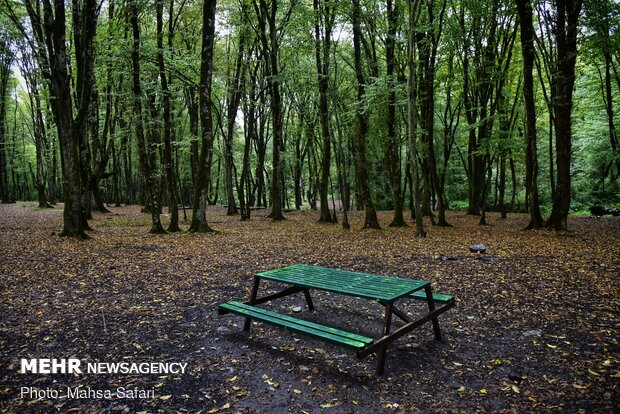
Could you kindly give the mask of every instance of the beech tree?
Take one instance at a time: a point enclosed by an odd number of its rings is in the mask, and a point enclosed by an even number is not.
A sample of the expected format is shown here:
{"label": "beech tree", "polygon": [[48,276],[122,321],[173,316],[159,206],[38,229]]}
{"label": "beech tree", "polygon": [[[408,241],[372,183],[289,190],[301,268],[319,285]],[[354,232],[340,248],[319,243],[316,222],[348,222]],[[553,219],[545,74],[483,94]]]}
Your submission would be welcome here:
{"label": "beech tree", "polygon": [[[50,102],[60,144],[64,194],[63,230],[60,235],[87,238],[85,231],[88,227],[86,207],[83,202],[83,194],[86,184],[83,179],[84,166],[80,154],[80,144],[86,141],[88,112],[90,108],[93,87],[92,74],[94,57],[93,42],[96,33],[98,13],[97,4],[92,0],[72,0],[71,18],[75,57],[74,70],[70,73],[68,65],[70,58],[67,48],[67,12],[64,1],[59,0],[51,2],[47,0],[42,2],[29,0],[24,2],[34,38],[31,43],[37,50],[36,56],[49,88]],[[25,37],[29,35],[12,11],[13,21]],[[71,90],[72,80],[75,85],[75,91]]]}
{"label": "beech tree", "polygon": [[550,4],[553,16],[550,20],[552,25],[557,50],[551,80],[551,87],[553,91],[553,100],[556,152],[557,182],[553,196],[552,211],[550,216],[547,220],[547,225],[559,230],[564,230],[568,228],[568,217],[571,200],[571,162],[573,89],[575,81],[575,66],[577,58],[577,45],[578,23],[583,3],[583,0],[561,0]]}
{"label": "beech tree", "polygon": [[212,230],[208,224],[206,215],[207,201],[207,184],[210,180],[210,168],[212,159],[214,138],[213,134],[211,97],[212,87],[213,62],[215,27],[216,0],[205,0],[203,4],[202,29],[202,45],[200,73],[200,105],[201,139],[200,153],[194,189],[192,221],[189,230],[195,232],[211,232]]}
{"label": "beech tree", "polygon": [[528,193],[529,205],[530,222],[527,227],[529,229],[537,229],[543,227],[544,223],[540,212],[538,190],[538,166],[535,99],[534,90],[533,72],[535,51],[534,34],[534,29],[532,21],[533,9],[530,0],[519,0],[516,2],[519,15],[521,32],[520,36],[523,59],[523,72],[524,80],[523,93],[525,105],[526,127],[526,184]]}
{"label": "beech tree", "polygon": [[[162,0],[133,2],[76,0],[70,2],[0,0],[1,40],[0,78],[3,96],[0,107],[0,199],[32,199],[52,206],[60,189],[65,195],[66,232],[84,237],[91,211],[106,215],[113,205],[140,203],[151,217],[152,232],[180,231],[190,218],[190,231],[209,231],[207,205],[225,204],[229,215],[241,206],[241,219],[248,220],[253,209],[269,208],[273,220],[283,219],[285,208],[316,210],[318,221],[349,224],[349,210],[364,210],[364,227],[381,228],[376,210],[393,209],[388,226],[406,226],[404,200],[408,200],[418,237],[426,234],[420,211],[431,224],[447,225],[447,209],[461,209],[480,216],[480,224],[486,224],[488,211],[529,213],[529,228],[541,227],[541,211],[553,211],[546,225],[566,229],[568,213],[595,204],[616,205],[620,173],[616,94],[620,93],[618,33],[618,8],[609,0],[585,4],[585,19],[580,21],[581,1],[486,0],[482,2],[433,0],[371,2],[225,0],[215,14],[215,2]],[[192,205],[193,217],[179,218],[178,206]],[[8,30],[21,36],[6,47]],[[544,136],[549,139],[544,154],[538,152]],[[571,115],[588,121],[570,125]],[[571,90],[580,98],[572,107]],[[168,205],[168,216],[161,215],[163,203]]]}
{"label": "beech tree", "polygon": [[321,127],[322,141],[322,156],[320,186],[320,222],[334,222],[330,213],[328,201],[328,190],[330,174],[331,156],[331,133],[330,128],[328,96],[329,86],[329,67],[331,43],[331,33],[334,22],[333,5],[330,0],[313,0],[313,7],[315,14],[315,45],[316,65],[318,77],[319,103],[319,115]]}
{"label": "beech tree", "polygon": [[359,188],[360,198],[363,204],[365,213],[365,219],[363,228],[370,228],[379,229],[380,225],[378,221],[369,183],[369,176],[366,149],[366,143],[368,128],[368,120],[364,106],[366,81],[362,65],[361,46],[362,41],[361,22],[361,14],[362,12],[359,0],[353,0],[352,17],[354,52],[354,64],[357,81],[357,122],[354,141],[355,165],[357,183]]}
{"label": "beech tree", "polygon": [[9,95],[9,81],[11,74],[11,67],[14,60],[14,53],[11,49],[11,43],[9,33],[4,29],[0,29],[0,201],[3,203],[10,203],[12,199],[8,185],[7,153],[6,149],[7,145],[7,129],[6,124],[7,116],[7,103]]}

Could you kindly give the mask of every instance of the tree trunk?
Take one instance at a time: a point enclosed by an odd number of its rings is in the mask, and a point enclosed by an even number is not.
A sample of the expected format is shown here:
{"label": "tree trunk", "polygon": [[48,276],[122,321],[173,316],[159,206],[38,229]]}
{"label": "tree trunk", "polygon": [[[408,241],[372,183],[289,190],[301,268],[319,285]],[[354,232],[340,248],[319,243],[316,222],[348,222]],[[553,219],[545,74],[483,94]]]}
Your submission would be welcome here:
{"label": "tree trunk", "polygon": [[138,5],[131,2],[130,13],[130,21],[132,28],[133,37],[132,60],[133,99],[134,101],[134,120],[141,174],[146,185],[143,186],[143,190],[146,195],[145,200],[150,205],[151,219],[151,226],[150,233],[158,234],[165,233],[160,221],[160,212],[159,185],[152,156],[151,152],[155,151],[155,147],[148,143],[145,137],[143,120],[142,95],[140,76],[140,30],[138,22]]}
{"label": "tree trunk", "polygon": [[612,151],[613,163],[615,163],[618,177],[620,177],[620,158],[618,138],[614,122],[613,101],[611,74],[612,58],[610,52],[604,52],[605,64],[604,98],[608,122],[608,132]]}
{"label": "tree trunk", "polygon": [[361,14],[360,0],[353,0],[353,7],[352,14],[355,69],[357,81],[357,98],[359,107],[357,110],[357,130],[354,135],[355,164],[356,174],[359,189],[360,197],[364,207],[365,215],[365,220],[363,228],[369,228],[380,229],[371,193],[369,182],[368,164],[366,153],[366,137],[368,129],[368,120],[366,110],[364,109],[365,91],[365,86],[366,82],[363,71],[361,57],[361,51],[362,35],[360,26]]}
{"label": "tree trunk", "polygon": [[[225,150],[224,154],[225,158],[225,183],[227,198],[227,215],[233,215],[238,213],[234,196],[233,179],[233,171],[234,167],[233,150],[234,130],[235,120],[243,92],[243,88],[245,84],[245,69],[244,58],[247,33],[246,32],[246,22],[243,20],[239,28],[239,40],[237,56],[235,62],[234,75],[228,77],[227,86],[227,126],[224,138]],[[242,2],[242,19],[246,17],[247,13]]]}
{"label": "tree trunk", "polygon": [[393,217],[389,227],[406,227],[407,225],[403,217],[404,204],[401,187],[401,181],[402,177],[401,170],[399,153],[400,141],[397,135],[396,103],[396,92],[397,82],[395,72],[395,52],[398,20],[398,3],[394,4],[394,0],[388,0],[386,6],[388,29],[385,45],[386,53],[386,71],[388,92],[386,113],[387,137],[384,147],[384,161],[391,192],[391,196],[394,209]]}
{"label": "tree trunk", "polygon": [[54,6],[49,2],[43,2],[43,16],[41,16],[39,7],[35,7],[30,0],[25,3],[38,50],[39,67],[44,68],[43,73],[48,82],[53,112],[60,144],[64,194],[63,229],[60,235],[82,238],[88,238],[84,231],[85,225],[82,202],[83,185],[81,173],[79,148],[84,136],[92,89],[91,78],[93,59],[93,40],[96,30],[97,12],[95,0],[87,0],[82,4],[74,0],[72,6],[73,43],[75,48],[76,100],[75,105],[78,110],[74,119],[73,102],[71,91],[71,76],[69,72],[66,36],[67,31],[65,1],[54,1]]}
{"label": "tree trunk", "polygon": [[558,230],[566,230],[568,226],[568,217],[571,199],[571,181],[570,170],[572,131],[571,124],[572,104],[572,97],[575,79],[575,66],[577,55],[577,45],[578,21],[582,6],[582,0],[568,0],[566,1],[558,1],[556,5],[556,14],[555,31],[557,47],[557,54],[554,74],[552,78],[552,87],[555,93],[555,99],[553,103],[555,119],[556,145],[556,161],[557,181],[556,190],[553,196],[552,212],[546,224]]}
{"label": "tree trunk", "polygon": [[526,114],[526,186],[528,194],[530,221],[526,229],[540,229],[544,224],[540,211],[538,189],[538,165],[537,146],[536,125],[535,98],[533,86],[533,72],[535,52],[534,39],[534,30],[532,20],[533,9],[530,0],[517,0],[517,7],[519,15],[521,28],[521,44],[522,48],[524,81],[523,93],[524,97]]}
{"label": "tree trunk", "polygon": [[7,129],[6,124],[7,100],[9,95],[8,90],[8,83],[11,72],[11,66],[14,59],[14,55],[10,49],[8,41],[0,37],[0,202],[5,203],[10,203],[10,195],[7,162]]}
{"label": "tree trunk", "polygon": [[271,212],[269,216],[273,221],[284,220],[282,195],[283,191],[281,153],[284,149],[283,141],[282,101],[280,88],[279,59],[279,50],[280,28],[276,19],[278,7],[278,1],[259,0],[259,4],[254,3],[255,8],[258,18],[259,34],[261,42],[268,88],[270,109],[272,118],[272,166],[271,189]]}
{"label": "tree trunk", "polygon": [[200,116],[202,127],[200,155],[194,192],[192,221],[189,230],[193,232],[209,232],[213,231],[208,224],[206,215],[207,199],[207,184],[210,180],[210,168],[212,159],[214,138],[213,134],[211,97],[212,89],[213,58],[214,46],[216,0],[205,0],[203,4],[202,38],[200,96]]}
{"label": "tree trunk", "polygon": [[329,107],[328,102],[329,80],[329,65],[331,42],[331,33],[333,21],[331,5],[329,0],[314,0],[313,5],[315,16],[315,49],[316,63],[318,78],[319,100],[319,116],[321,124],[322,142],[322,155],[320,189],[320,217],[319,221],[327,223],[333,222],[329,209],[328,200],[328,188],[330,175],[331,153],[331,133],[329,123]]}
{"label": "tree trunk", "polygon": [[416,237],[423,238],[426,236],[423,223],[423,214],[420,204],[419,181],[419,172],[417,159],[417,95],[415,86],[417,79],[415,61],[415,34],[419,13],[419,3],[410,1],[408,13],[408,35],[407,48],[408,56],[407,60],[408,72],[407,90],[408,102],[407,118],[408,122],[409,171],[411,178],[412,214],[415,218],[415,229]]}
{"label": "tree trunk", "polygon": [[[172,155],[172,138],[171,111],[170,94],[166,72],[164,56],[163,35],[163,4],[164,0],[157,0],[156,5],[157,49],[157,59],[161,89],[163,113],[163,139],[164,143],[163,158],[163,167],[165,172],[168,198],[168,208],[170,217],[170,221],[168,229],[169,232],[176,232],[181,231],[179,224],[178,202],[174,161]],[[168,19],[172,19],[171,15]]]}
{"label": "tree trunk", "polygon": [[246,96],[246,104],[244,104],[244,113],[245,125],[244,130],[245,136],[243,161],[239,192],[239,200],[241,211],[241,220],[249,220],[251,217],[251,179],[250,174],[251,172],[250,157],[252,141],[256,138],[256,93],[257,73],[260,65],[256,64],[250,74],[249,89]]}
{"label": "tree trunk", "polygon": [[28,91],[32,128],[35,144],[36,170],[36,175],[29,163],[30,172],[34,186],[38,194],[39,208],[46,208],[50,207],[46,196],[44,159],[46,146],[45,142],[47,134],[45,122],[41,104],[41,94],[39,93],[40,87],[38,76],[34,71],[34,65],[30,66],[31,60],[27,58],[22,61],[22,68]]}
{"label": "tree trunk", "polygon": [[[109,213],[109,211],[105,206],[104,199],[99,187],[99,181],[111,176],[105,172],[110,156],[110,149],[108,146],[108,139],[111,110],[110,89],[106,90],[105,116],[101,140],[99,137],[99,113],[98,94],[96,90],[93,91],[93,99],[91,105],[89,121],[90,147],[93,151],[92,162],[92,167],[87,178],[89,181],[89,187],[91,192],[95,210],[104,213]],[[88,194],[89,200],[90,205],[90,194]]]}

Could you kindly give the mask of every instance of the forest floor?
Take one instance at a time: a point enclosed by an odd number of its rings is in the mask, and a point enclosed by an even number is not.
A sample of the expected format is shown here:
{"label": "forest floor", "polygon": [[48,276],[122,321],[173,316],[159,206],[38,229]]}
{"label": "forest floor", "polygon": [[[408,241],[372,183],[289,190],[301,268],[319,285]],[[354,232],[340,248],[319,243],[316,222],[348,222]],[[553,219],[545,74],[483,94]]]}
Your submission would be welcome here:
{"label": "forest floor", "polygon": [[[222,207],[209,212],[210,222],[219,233],[148,235],[149,219],[137,206],[111,208],[111,214],[95,214],[91,241],[79,241],[57,236],[62,226],[62,209],[39,210],[31,203],[0,205],[0,411],[13,413],[184,412],[316,413],[439,412],[620,412],[620,218],[571,217],[568,232],[523,231],[528,217],[514,214],[504,221],[491,212],[488,226],[477,226],[478,218],[459,213],[448,213],[450,228],[429,227],[426,239],[415,239],[413,229],[360,230],[364,213],[351,213],[352,230],[345,231],[338,225],[318,224],[316,212],[288,213],[286,221],[275,223],[266,218],[267,210],[256,211],[249,222],[226,216]],[[217,316],[217,305],[228,300],[247,300],[253,273],[296,263],[307,263],[373,273],[429,280],[435,291],[456,295],[457,306],[439,317],[445,341],[436,343],[429,324],[400,339],[388,351],[385,375],[375,377],[375,356],[357,361],[353,352],[257,323],[248,334],[241,330],[242,318],[231,315]],[[109,374],[40,375],[19,373],[21,358],[72,358],[86,362],[187,362],[183,375]],[[315,312],[304,311],[294,315],[375,336],[382,328],[383,308],[375,303],[329,294],[314,293]],[[154,389],[154,399],[64,399],[67,386],[96,389]],[[272,303],[272,309],[291,314],[293,306],[304,305],[302,294]],[[41,392],[59,391],[60,398],[33,398],[19,393],[24,388]],[[483,261],[467,250],[472,243],[484,243],[488,250]],[[378,215],[384,227],[390,222],[390,211]],[[421,302],[406,307],[409,312],[424,310]],[[450,260],[436,259],[436,255],[452,256]]]}

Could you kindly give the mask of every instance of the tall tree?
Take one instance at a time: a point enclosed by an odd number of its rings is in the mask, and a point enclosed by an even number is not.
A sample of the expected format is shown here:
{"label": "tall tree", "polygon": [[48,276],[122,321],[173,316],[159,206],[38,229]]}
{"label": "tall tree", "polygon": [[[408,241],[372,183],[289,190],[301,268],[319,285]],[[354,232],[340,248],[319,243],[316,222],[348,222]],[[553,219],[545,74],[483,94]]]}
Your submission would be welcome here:
{"label": "tall tree", "polygon": [[265,75],[267,82],[272,122],[272,165],[271,188],[271,212],[269,217],[273,220],[283,220],[283,200],[282,165],[281,154],[283,150],[283,132],[282,99],[280,85],[282,81],[279,58],[280,42],[282,37],[281,32],[287,24],[292,12],[292,6],[285,14],[283,21],[278,22],[278,0],[258,0],[254,0],[254,7],[258,20],[258,34],[261,46],[261,53],[264,60]]}
{"label": "tall tree", "polygon": [[[175,169],[172,153],[172,136],[170,90],[168,84],[168,78],[166,70],[165,58],[163,40],[163,10],[164,0],[156,0],[156,7],[157,48],[157,59],[162,96],[163,118],[163,139],[164,143],[163,158],[163,168],[165,172],[168,197],[168,205],[170,216],[170,220],[168,231],[173,232],[177,232],[181,230],[178,223],[179,219],[178,204]],[[169,16],[169,23],[172,27],[173,16],[171,13]],[[172,10],[173,0],[170,3],[170,10]]]}
{"label": "tall tree", "polygon": [[[257,141],[256,120],[257,95],[258,81],[258,74],[260,67],[260,61],[255,61],[248,69],[249,79],[249,83],[244,100],[243,111],[245,123],[244,128],[244,146],[242,168],[239,189],[239,200],[241,212],[241,220],[249,220],[251,215],[251,206],[253,203],[253,198],[250,158],[252,146],[252,142]],[[252,56],[256,51],[256,44],[254,43],[248,52],[248,56]]]}
{"label": "tall tree", "polygon": [[3,27],[0,31],[0,202],[7,203],[11,201],[10,192],[8,186],[9,182],[8,178],[7,159],[7,125],[6,127],[7,102],[9,95],[9,81],[11,73],[11,67],[14,60],[14,54],[11,49],[10,38],[6,30]]}
{"label": "tall tree", "polygon": [[[483,7],[475,2],[463,2],[459,10],[451,14],[458,19],[462,37],[460,55],[463,73],[463,102],[466,118],[469,126],[466,170],[468,178],[468,213],[478,215],[482,213],[482,209],[486,203],[488,174],[492,169],[488,166],[492,161],[490,146],[500,93],[507,76],[517,29],[515,22],[516,10],[503,0],[488,0],[487,6]],[[480,223],[484,222],[483,214]],[[491,12],[487,13],[488,8]]]}
{"label": "tall tree", "polygon": [[588,2],[584,4],[587,19],[586,24],[594,29],[594,33],[589,37],[598,58],[602,56],[604,63],[604,74],[597,68],[601,79],[602,93],[607,116],[608,134],[611,147],[611,161],[604,171],[611,172],[612,180],[615,176],[620,178],[620,143],[614,119],[612,73],[615,69],[613,55],[620,51],[620,46],[614,37],[617,33],[620,20],[620,5],[610,0],[603,0],[599,2]]}
{"label": "tall tree", "polygon": [[417,22],[419,17],[420,9],[418,1],[409,1],[408,16],[408,38],[407,45],[408,57],[407,61],[408,71],[407,91],[408,101],[407,117],[408,123],[408,141],[410,165],[410,170],[412,178],[411,192],[413,200],[413,210],[415,217],[415,229],[416,237],[422,238],[426,236],[423,223],[423,215],[420,204],[419,183],[419,173],[417,159],[417,105],[416,82],[415,47],[415,33]]}
{"label": "tall tree", "polygon": [[39,1],[28,0],[24,2],[33,32],[36,55],[48,85],[50,94],[50,102],[60,143],[64,194],[63,229],[60,236],[72,236],[80,238],[87,238],[85,231],[88,225],[82,199],[84,185],[80,155],[80,145],[86,140],[88,112],[90,107],[92,92],[92,73],[94,56],[93,42],[96,32],[98,12],[95,0],[72,0],[72,21],[75,56],[75,64],[72,72],[75,73],[75,91],[71,90],[72,78],[68,65],[70,58],[67,48],[67,23],[65,1],[57,0],[52,3],[48,0],[43,1],[42,10]]}
{"label": "tall tree", "polygon": [[422,141],[424,145],[424,150],[422,155],[425,185],[424,189],[423,211],[430,208],[430,195],[433,190],[437,200],[438,219],[437,226],[450,226],[445,217],[446,204],[443,189],[439,184],[439,176],[437,170],[437,163],[435,153],[434,132],[435,120],[435,77],[437,69],[437,53],[440,39],[442,34],[444,17],[447,2],[443,0],[438,3],[434,0],[423,0],[421,6],[421,10],[416,38],[416,42],[419,53],[419,70],[417,74],[419,85],[418,90],[420,95],[419,99],[420,112],[422,127]]}
{"label": "tall tree", "polygon": [[227,103],[226,130],[224,136],[225,151],[224,155],[225,167],[225,186],[227,197],[227,215],[237,214],[237,209],[234,195],[233,174],[234,167],[233,148],[233,144],[235,132],[235,121],[242,96],[245,82],[246,65],[244,61],[246,52],[247,32],[247,24],[245,20],[247,16],[245,9],[245,3],[241,1],[241,23],[239,27],[239,36],[237,53],[232,74],[229,71],[227,79]]}
{"label": "tall tree", "polygon": [[149,206],[151,215],[151,226],[150,233],[160,234],[165,232],[162,226],[160,216],[161,210],[158,174],[155,159],[157,145],[153,140],[152,133],[147,140],[144,129],[141,79],[140,70],[140,30],[138,18],[138,9],[139,5],[135,2],[130,2],[130,22],[132,29],[132,37],[133,41],[132,54],[132,83],[134,110],[134,120],[141,174],[144,181],[145,179],[144,193],[146,194],[145,203]]}
{"label": "tall tree", "polygon": [[214,138],[213,132],[211,95],[212,91],[213,58],[214,46],[216,0],[203,0],[202,38],[200,80],[200,117],[202,129],[201,134],[201,146],[197,174],[194,187],[193,210],[192,222],[189,230],[193,232],[209,232],[213,231],[208,224],[206,215],[207,199],[207,184],[210,180],[210,168],[212,159]]}
{"label": "tall tree", "polygon": [[571,201],[571,167],[572,127],[571,121],[573,103],[572,99],[575,80],[575,67],[577,56],[577,44],[578,22],[584,0],[557,0],[552,3],[553,18],[552,23],[557,52],[551,81],[554,94],[553,106],[555,118],[557,183],[553,197],[552,213],[545,224],[558,230],[564,230],[568,228],[568,217]]}
{"label": "tall tree", "polygon": [[520,36],[523,59],[523,93],[525,104],[526,131],[526,187],[528,194],[530,221],[526,229],[538,229],[544,226],[544,222],[540,210],[538,188],[538,167],[536,123],[535,97],[534,92],[533,71],[535,56],[534,30],[533,23],[533,8],[530,0],[517,0],[517,7],[519,15],[521,31]]}
{"label": "tall tree", "polygon": [[386,73],[388,90],[386,119],[387,127],[387,139],[384,145],[384,157],[387,175],[389,180],[394,211],[392,221],[389,226],[392,227],[402,227],[407,226],[403,217],[404,203],[401,188],[401,182],[402,178],[399,151],[402,144],[397,132],[397,108],[396,89],[398,84],[396,76],[396,47],[399,9],[398,3],[393,0],[387,0],[386,7],[387,22],[388,26],[387,35],[385,41],[386,65]]}
{"label": "tall tree", "polygon": [[321,125],[322,143],[322,157],[320,187],[320,222],[334,222],[329,210],[328,197],[328,188],[330,176],[331,154],[331,139],[329,106],[328,102],[329,80],[329,67],[331,43],[331,33],[334,22],[333,3],[329,0],[314,0],[313,5],[315,16],[315,57],[318,76],[319,102],[319,116]]}
{"label": "tall tree", "polygon": [[32,170],[32,165],[29,166],[33,184],[38,194],[39,207],[42,208],[52,207],[47,203],[45,175],[46,176],[44,163],[45,157],[47,129],[43,112],[43,105],[42,88],[40,74],[36,67],[33,56],[29,54],[23,56],[19,63],[20,69],[24,77],[29,100],[29,109],[32,132],[35,144],[36,172]]}
{"label": "tall tree", "polygon": [[368,128],[368,120],[364,102],[366,98],[365,86],[366,82],[362,64],[361,49],[362,40],[361,23],[361,15],[362,11],[359,0],[353,0],[353,5],[352,12],[354,55],[354,65],[357,81],[357,124],[354,136],[355,168],[360,197],[364,207],[365,215],[365,220],[363,228],[371,228],[380,229],[369,183],[369,176],[366,149],[366,143]]}

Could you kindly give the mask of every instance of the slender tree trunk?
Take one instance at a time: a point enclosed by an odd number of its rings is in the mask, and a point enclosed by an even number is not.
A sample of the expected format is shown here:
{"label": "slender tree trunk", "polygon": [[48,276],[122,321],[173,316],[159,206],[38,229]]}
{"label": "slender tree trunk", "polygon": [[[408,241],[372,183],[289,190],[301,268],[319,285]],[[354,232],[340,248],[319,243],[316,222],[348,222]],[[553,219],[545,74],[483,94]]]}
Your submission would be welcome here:
{"label": "slender tree trunk", "polygon": [[395,5],[393,0],[388,0],[386,4],[388,31],[385,43],[386,55],[386,69],[388,92],[386,120],[387,126],[387,138],[384,148],[384,161],[390,187],[392,202],[394,206],[394,211],[392,221],[389,226],[392,227],[406,227],[407,225],[403,217],[404,203],[402,196],[401,183],[402,178],[399,153],[400,141],[397,135],[396,103],[396,92],[397,82],[395,72],[395,53],[398,19],[399,10],[397,2]]}
{"label": "slender tree trunk", "polygon": [[[166,71],[164,55],[163,36],[163,6],[164,0],[156,0],[157,51],[157,60],[159,72],[159,77],[162,91],[163,123],[163,139],[164,143],[163,156],[163,167],[165,172],[168,198],[168,208],[170,216],[170,221],[168,229],[169,232],[176,232],[181,231],[179,224],[178,199],[177,193],[174,160],[172,156],[172,137],[171,112],[170,93]],[[170,20],[174,16],[169,16]]]}
{"label": "slender tree trunk", "polygon": [[[233,215],[238,213],[234,196],[233,181],[233,171],[234,167],[233,150],[234,128],[235,122],[245,83],[245,70],[244,57],[246,45],[246,24],[244,20],[239,28],[239,40],[237,56],[235,62],[234,73],[232,77],[230,75],[227,84],[228,93],[227,106],[227,118],[226,133],[224,137],[225,150],[224,154],[225,158],[225,184],[227,196],[227,215]],[[242,10],[242,19],[245,19],[247,12]],[[242,2],[242,9],[244,3]]]}
{"label": "slender tree trunk", "polygon": [[341,203],[343,215],[342,224],[343,229],[350,229],[350,225],[348,220],[349,198],[348,184],[346,166],[346,161],[342,145],[343,135],[340,126],[338,115],[336,115],[337,128],[338,134],[338,142],[334,141],[333,143],[334,147],[334,152],[336,159],[336,163],[338,174],[338,181],[340,192]]}
{"label": "slender tree trunk", "polygon": [[[110,148],[108,145],[108,140],[111,109],[110,90],[106,90],[105,117],[101,139],[99,136],[99,115],[98,94],[95,89],[93,92],[93,99],[91,105],[89,122],[90,146],[92,150],[92,164],[88,178],[95,210],[104,213],[109,213],[109,210],[105,207],[104,198],[99,187],[100,180],[107,178],[111,175],[105,172],[110,156]],[[89,196],[89,204],[90,202],[90,193]]]}
{"label": "slender tree trunk", "polygon": [[499,172],[499,185],[498,206],[502,219],[507,219],[507,213],[505,203],[506,176],[506,154],[502,154],[500,159]]}
{"label": "slender tree trunk", "polygon": [[7,113],[8,85],[9,77],[11,73],[11,67],[14,57],[8,42],[4,39],[0,38],[0,201],[3,203],[10,203],[10,195],[7,164],[7,134],[8,128],[6,127]]}
{"label": "slender tree trunk", "polygon": [[380,227],[372,198],[369,182],[368,164],[366,153],[366,142],[368,127],[368,120],[366,111],[363,103],[365,99],[365,86],[366,82],[363,71],[361,57],[361,51],[362,35],[360,26],[361,14],[360,0],[353,0],[353,8],[352,12],[353,20],[353,35],[354,51],[355,69],[357,80],[357,99],[360,107],[357,110],[357,130],[355,133],[354,141],[356,173],[360,196],[365,212],[365,220],[363,228],[369,228],[380,229]]}
{"label": "slender tree trunk", "polygon": [[329,80],[329,65],[331,42],[331,33],[333,21],[330,0],[314,0],[313,4],[315,16],[315,46],[316,64],[318,76],[319,102],[319,116],[321,124],[322,142],[322,155],[320,189],[320,217],[319,221],[327,223],[333,222],[329,209],[328,200],[328,187],[330,175],[331,153],[331,133],[329,123],[329,107],[328,102]]}
{"label": "slender tree trunk", "polygon": [[611,54],[608,52],[604,52],[605,64],[604,98],[608,122],[608,127],[610,142],[612,150],[613,160],[612,162],[615,163],[618,177],[620,177],[620,158],[618,138],[614,122],[613,99],[612,89],[611,68],[613,62]]}
{"label": "slender tree trunk", "polygon": [[525,116],[526,120],[526,182],[529,204],[530,221],[526,229],[538,229],[544,226],[544,222],[541,214],[539,205],[538,182],[538,164],[537,147],[536,124],[535,101],[533,86],[533,72],[535,52],[534,41],[534,30],[532,20],[533,9],[530,0],[517,0],[517,7],[520,19],[521,33],[521,41],[523,60],[524,83],[523,92],[526,112]]}
{"label": "slender tree trunk", "polygon": [[138,5],[131,2],[130,15],[130,21],[132,28],[133,37],[132,60],[133,97],[134,103],[134,120],[141,174],[146,185],[143,186],[146,204],[150,204],[151,220],[151,228],[149,232],[157,234],[165,233],[160,220],[160,204],[158,175],[155,170],[155,166],[153,163],[153,158],[149,152],[155,151],[155,147],[146,142],[143,119],[142,92],[140,76],[140,30],[138,22]]}
{"label": "slender tree trunk", "polygon": [[[264,111],[259,110],[259,124],[258,133],[256,136],[257,160],[256,171],[255,173],[257,184],[256,188],[257,192],[257,206],[267,207],[267,195],[265,173],[266,147],[266,139],[265,137],[266,123]],[[258,102],[261,102],[260,98],[264,98],[264,94],[260,92]]]}
{"label": "slender tree trunk", "polygon": [[408,137],[409,157],[411,181],[411,191],[413,202],[412,212],[415,217],[415,221],[416,237],[424,238],[426,234],[423,223],[423,214],[420,204],[419,181],[419,173],[417,159],[417,136],[416,132],[417,126],[417,96],[415,87],[417,78],[416,74],[415,57],[415,33],[419,12],[419,5],[417,1],[415,2],[410,1],[408,13],[408,40],[407,45],[408,57],[407,61],[408,71],[407,94],[408,98]]}
{"label": "slender tree trunk", "polygon": [[30,171],[33,183],[38,195],[39,208],[46,208],[51,207],[48,203],[45,191],[45,171],[44,164],[45,142],[47,134],[45,122],[41,104],[41,95],[39,91],[40,87],[38,76],[34,72],[34,66],[29,66],[30,60],[25,58],[22,62],[23,65],[22,70],[25,74],[25,78],[29,96],[31,120],[35,144],[36,170],[36,175],[29,163]]}
{"label": "slender tree trunk", "polygon": [[205,0],[203,4],[201,69],[200,100],[200,115],[202,127],[200,156],[194,192],[192,221],[189,230],[193,232],[208,232],[213,231],[207,223],[206,210],[208,198],[207,193],[207,184],[210,180],[210,167],[212,159],[214,138],[213,133],[211,96],[212,90],[213,57],[214,45],[216,0]]}
{"label": "slender tree trunk", "polygon": [[276,19],[278,7],[278,1],[259,0],[260,4],[255,6],[259,22],[260,35],[267,79],[268,92],[270,97],[269,101],[272,119],[272,166],[271,189],[271,212],[269,216],[273,221],[284,220],[282,195],[283,191],[281,153],[283,149],[283,132],[282,101],[280,88],[279,57],[279,41],[280,37],[278,23]]}
{"label": "slender tree trunk", "polygon": [[256,96],[257,74],[260,64],[256,64],[250,74],[250,82],[246,98],[246,102],[244,110],[245,127],[244,128],[245,137],[243,163],[239,193],[239,199],[241,211],[241,220],[249,220],[251,216],[252,197],[250,172],[251,173],[250,157],[252,141],[256,138]]}
{"label": "slender tree trunk", "polygon": [[[247,114],[245,132],[245,137],[241,176],[239,190],[239,200],[241,212],[241,220],[249,220],[251,216],[250,201],[250,179],[249,175],[250,171],[250,154],[252,137],[255,132],[254,103],[250,100],[249,104],[250,108],[245,113]],[[249,87],[253,89],[253,85]],[[252,92],[250,96],[254,93]]]}
{"label": "slender tree trunk", "polygon": [[566,230],[568,226],[568,217],[571,199],[571,180],[570,171],[572,134],[571,119],[573,102],[572,97],[575,79],[575,66],[577,54],[577,43],[578,21],[582,6],[582,0],[568,0],[566,1],[558,1],[556,5],[556,32],[557,53],[554,76],[552,78],[552,87],[555,92],[555,99],[553,103],[555,119],[556,145],[557,184],[553,199],[552,213],[546,224],[558,230]]}

